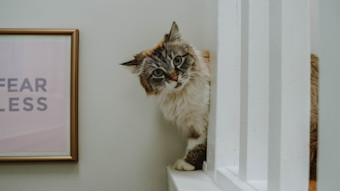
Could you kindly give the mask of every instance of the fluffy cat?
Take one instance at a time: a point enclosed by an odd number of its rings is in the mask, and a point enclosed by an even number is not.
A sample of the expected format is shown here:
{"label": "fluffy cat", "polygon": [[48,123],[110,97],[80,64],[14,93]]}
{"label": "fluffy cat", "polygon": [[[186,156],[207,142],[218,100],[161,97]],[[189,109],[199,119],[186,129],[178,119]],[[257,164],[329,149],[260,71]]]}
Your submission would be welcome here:
{"label": "fluffy cat", "polygon": [[174,22],[169,33],[165,35],[161,42],[153,48],[139,53],[134,56],[134,59],[121,64],[131,68],[133,73],[137,74],[141,84],[144,88],[147,94],[155,96],[159,105],[161,111],[166,119],[175,123],[181,131],[187,142],[186,154],[174,164],[174,169],[188,171],[202,169],[202,165],[206,158],[208,117],[209,113],[210,89],[210,77],[209,52],[196,50],[193,46],[182,40],[177,24]]}

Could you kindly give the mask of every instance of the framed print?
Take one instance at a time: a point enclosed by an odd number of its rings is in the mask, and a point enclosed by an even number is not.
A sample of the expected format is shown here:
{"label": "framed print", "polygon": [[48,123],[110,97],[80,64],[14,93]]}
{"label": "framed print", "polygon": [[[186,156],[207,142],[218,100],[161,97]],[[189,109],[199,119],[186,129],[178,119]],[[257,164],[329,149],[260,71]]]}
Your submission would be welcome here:
{"label": "framed print", "polygon": [[78,106],[77,102],[78,92],[78,29],[0,29],[0,161],[78,161],[78,140],[77,136],[78,132]]}

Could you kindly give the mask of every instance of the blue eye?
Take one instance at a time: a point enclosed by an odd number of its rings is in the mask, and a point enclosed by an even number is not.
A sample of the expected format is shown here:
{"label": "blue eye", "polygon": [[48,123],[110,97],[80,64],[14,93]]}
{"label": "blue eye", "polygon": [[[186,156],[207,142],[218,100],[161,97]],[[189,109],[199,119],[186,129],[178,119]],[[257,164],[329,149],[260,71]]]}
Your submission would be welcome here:
{"label": "blue eye", "polygon": [[173,61],[173,65],[176,66],[178,66],[182,64],[182,58],[180,56],[176,56]]}
{"label": "blue eye", "polygon": [[153,75],[156,77],[160,77],[164,75],[164,71],[160,69],[157,69],[153,71]]}

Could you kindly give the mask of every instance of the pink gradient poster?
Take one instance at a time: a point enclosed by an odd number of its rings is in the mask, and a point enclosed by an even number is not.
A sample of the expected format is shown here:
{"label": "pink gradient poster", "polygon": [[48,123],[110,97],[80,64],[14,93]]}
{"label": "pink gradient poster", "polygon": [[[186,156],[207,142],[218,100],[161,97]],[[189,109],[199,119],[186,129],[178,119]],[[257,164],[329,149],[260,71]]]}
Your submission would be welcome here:
{"label": "pink gradient poster", "polygon": [[70,55],[69,44],[69,39],[64,37],[53,39],[42,37],[37,37],[33,42],[20,37],[10,41],[5,38],[0,39],[0,156],[8,155],[8,153],[29,156],[43,153],[44,155],[69,154],[69,81],[69,60]]}

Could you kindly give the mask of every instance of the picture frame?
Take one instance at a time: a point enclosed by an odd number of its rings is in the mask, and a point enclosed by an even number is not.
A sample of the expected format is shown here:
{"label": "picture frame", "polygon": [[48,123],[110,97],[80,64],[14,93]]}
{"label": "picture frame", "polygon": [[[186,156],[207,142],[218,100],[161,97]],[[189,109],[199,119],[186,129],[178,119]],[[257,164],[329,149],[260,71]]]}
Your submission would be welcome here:
{"label": "picture frame", "polygon": [[23,161],[78,161],[78,53],[79,33],[78,29],[32,29],[0,28],[0,162]]}

